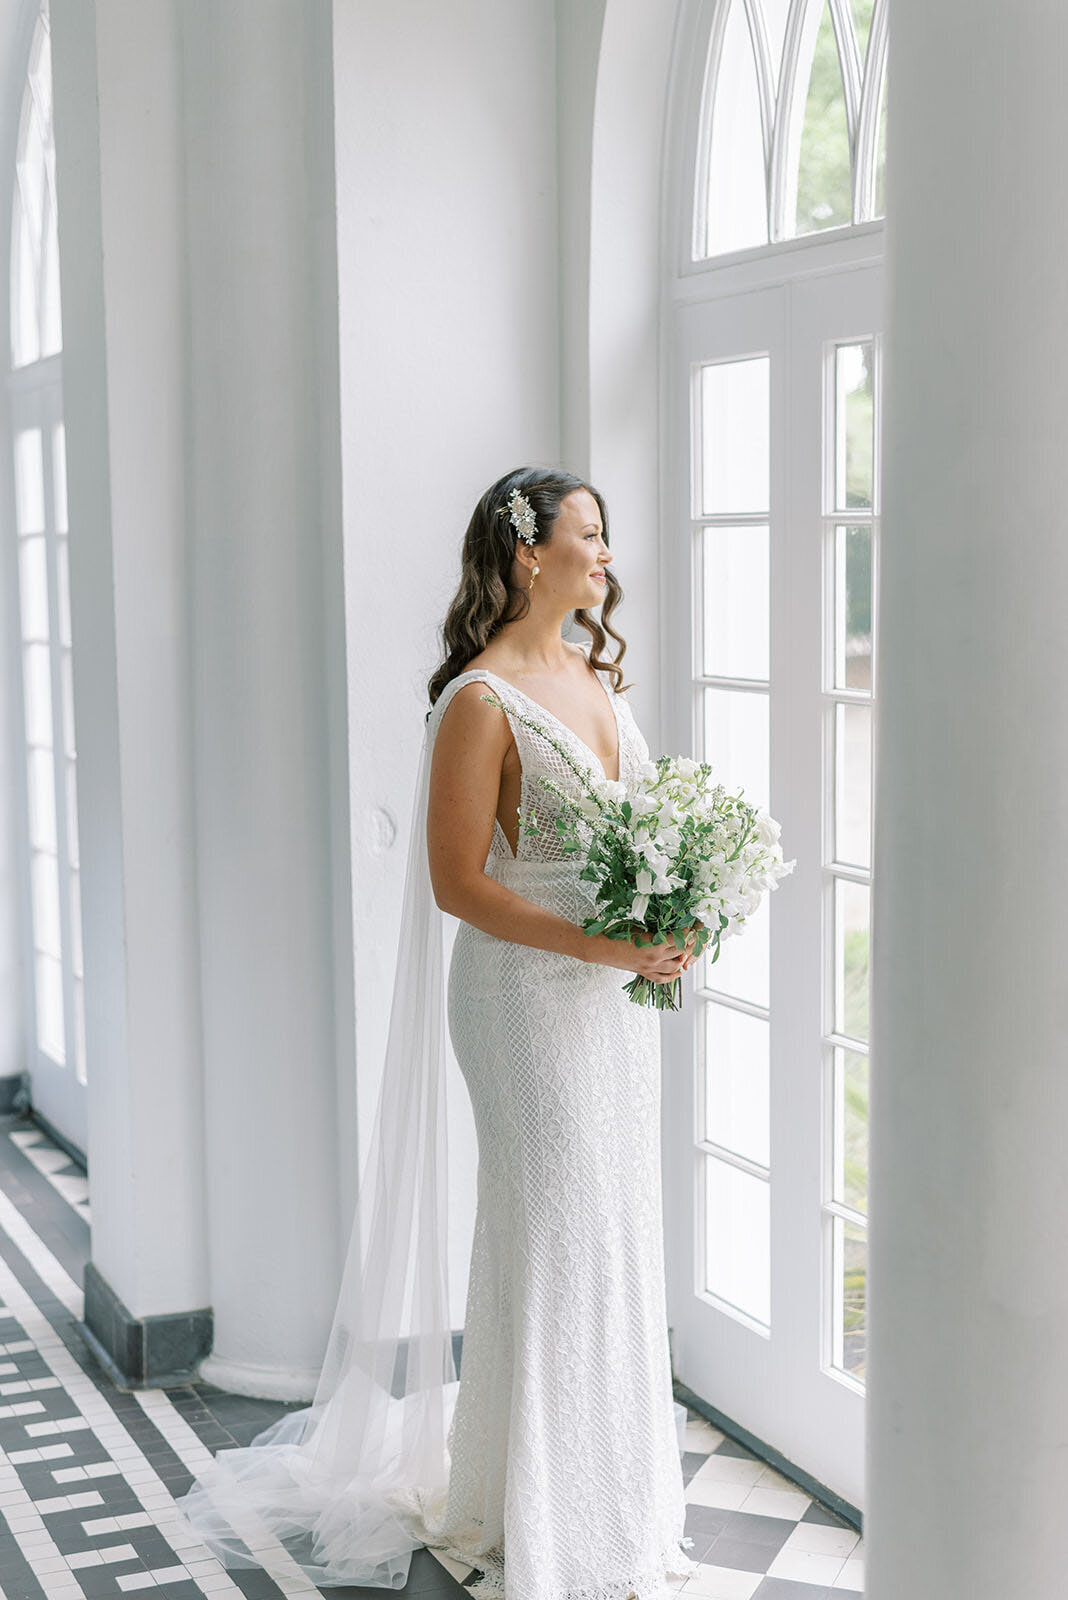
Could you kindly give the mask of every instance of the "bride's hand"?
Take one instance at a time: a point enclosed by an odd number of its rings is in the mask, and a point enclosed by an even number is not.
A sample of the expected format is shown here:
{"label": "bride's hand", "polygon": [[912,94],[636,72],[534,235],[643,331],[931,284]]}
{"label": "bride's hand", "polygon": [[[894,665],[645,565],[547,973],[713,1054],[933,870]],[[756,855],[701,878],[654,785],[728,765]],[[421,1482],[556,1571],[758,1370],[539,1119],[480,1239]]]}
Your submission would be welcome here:
{"label": "bride's hand", "polygon": [[685,944],[681,950],[670,939],[658,945],[652,943],[651,939],[640,934],[629,940],[610,939],[603,934],[590,941],[597,946],[597,952],[590,958],[601,964],[618,967],[657,983],[670,983],[696,959],[693,952],[698,924],[687,932]]}

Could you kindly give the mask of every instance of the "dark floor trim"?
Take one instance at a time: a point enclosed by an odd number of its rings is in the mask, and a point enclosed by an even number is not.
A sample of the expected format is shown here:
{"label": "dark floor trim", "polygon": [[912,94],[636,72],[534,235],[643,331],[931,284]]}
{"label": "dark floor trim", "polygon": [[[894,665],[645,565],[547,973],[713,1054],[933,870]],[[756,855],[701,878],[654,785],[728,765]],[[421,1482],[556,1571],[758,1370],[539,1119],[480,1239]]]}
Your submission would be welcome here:
{"label": "dark floor trim", "polygon": [[21,1116],[26,1114],[30,1103],[30,1082],[28,1073],[22,1072],[0,1077],[0,1115],[10,1115]]}
{"label": "dark floor trim", "polygon": [[32,1164],[21,1147],[6,1135],[32,1126],[28,1119],[0,1118],[0,1186],[41,1241],[76,1283],[81,1280],[86,1262],[90,1255],[90,1228],[86,1217],[59,1194],[50,1179]]}
{"label": "dark floor trim", "polygon": [[697,1412],[721,1431],[745,1446],[750,1451],[793,1482],[807,1494],[841,1518],[859,1532],[863,1533],[863,1516],[862,1512],[727,1416],[676,1379],[673,1386],[676,1399]]}
{"label": "dark floor trim", "polygon": [[212,1351],[213,1321],[211,1309],[134,1318],[90,1260],[84,1271],[85,1311],[79,1329],[90,1348],[118,1388],[129,1389],[187,1383],[194,1377],[199,1362]]}
{"label": "dark floor trim", "polygon": [[88,1170],[85,1152],[51,1123],[41,1112],[30,1104],[27,1108],[26,1113],[31,1121],[43,1131],[51,1141],[66,1153],[74,1164],[85,1174]]}

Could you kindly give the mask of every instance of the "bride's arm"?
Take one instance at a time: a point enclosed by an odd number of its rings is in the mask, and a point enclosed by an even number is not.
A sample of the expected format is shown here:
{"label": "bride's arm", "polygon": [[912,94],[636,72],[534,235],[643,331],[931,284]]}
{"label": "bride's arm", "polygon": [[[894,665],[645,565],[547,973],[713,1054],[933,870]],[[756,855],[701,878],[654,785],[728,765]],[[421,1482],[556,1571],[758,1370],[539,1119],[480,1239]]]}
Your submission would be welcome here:
{"label": "bride's arm", "polygon": [[490,850],[504,759],[512,739],[506,717],[481,699],[486,685],[478,681],[459,690],[443,716],[434,741],[428,801],[427,832],[429,867],[436,902],[442,910],[498,938],[661,979],[674,978],[684,961],[684,954],[670,945],[646,946],[585,934],[580,926],[525,898],[487,875],[483,869]]}

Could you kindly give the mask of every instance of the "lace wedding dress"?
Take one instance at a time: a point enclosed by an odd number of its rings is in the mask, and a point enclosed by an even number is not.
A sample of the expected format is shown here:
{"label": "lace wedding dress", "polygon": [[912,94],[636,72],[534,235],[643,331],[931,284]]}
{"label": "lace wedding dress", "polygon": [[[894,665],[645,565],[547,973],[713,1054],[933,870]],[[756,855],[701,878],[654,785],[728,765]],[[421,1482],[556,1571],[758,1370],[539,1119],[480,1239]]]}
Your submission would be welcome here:
{"label": "lace wedding dress", "polygon": [[[407,1579],[412,1549],[427,1544],[479,1571],[469,1593],[482,1600],[668,1600],[668,1577],[691,1572],[667,1335],[661,1210],[659,1016],[622,992],[627,972],[501,940],[461,921],[446,975],[442,916],[431,893],[425,835],[430,758],[440,720],[460,687],[479,680],[504,703],[521,760],[521,810],[538,814],[540,832],[521,832],[515,857],[496,822],[485,871],[516,892],[579,924],[594,909],[593,888],[559,850],[553,820],[558,803],[538,780],[548,775],[567,791],[581,786],[573,768],[604,775],[595,753],[553,714],[489,671],[476,668],[451,680],[430,712],[417,783],[382,1088],[337,1308],[314,1404],[271,1425],[246,1448],[221,1451],[179,1504],[191,1532],[229,1567],[262,1566],[293,1592],[310,1584],[400,1588]],[[449,1312],[445,1026],[472,1103],[479,1150],[476,1213],[458,1385]],[[603,686],[616,717],[620,779],[630,779],[649,753],[626,699]]]}
{"label": "lace wedding dress", "polygon": [[[666,1574],[693,1570],[682,1549],[684,1502],[667,1341],[660,1178],[660,1063],[658,1013],[628,1000],[625,971],[501,940],[463,922],[456,936],[448,981],[448,1021],[455,1054],[471,1095],[479,1148],[477,1208],[459,1391],[450,1439],[452,1464],[445,1515],[431,1538],[484,1573],[471,1594],[520,1600],[655,1600],[667,1591]],[[561,854],[553,821],[560,802],[538,781],[545,775],[572,792],[579,783],[557,744],[581,767],[604,776],[600,761],[578,736],[545,708],[488,671],[475,669],[452,680],[444,695],[482,679],[505,705],[522,766],[521,810],[538,816],[538,833],[521,832],[515,858],[497,822],[485,870],[505,886],[578,924],[595,909],[595,887],[579,877],[579,862]],[[631,780],[650,753],[625,697],[607,691],[617,722],[620,781]]]}

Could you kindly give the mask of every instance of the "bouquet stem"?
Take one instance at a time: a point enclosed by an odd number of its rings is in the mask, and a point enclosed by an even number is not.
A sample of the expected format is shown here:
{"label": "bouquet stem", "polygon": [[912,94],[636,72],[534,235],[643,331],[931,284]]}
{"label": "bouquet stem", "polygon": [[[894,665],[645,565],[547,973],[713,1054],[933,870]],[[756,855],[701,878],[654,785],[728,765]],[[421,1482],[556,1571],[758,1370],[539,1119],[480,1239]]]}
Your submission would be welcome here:
{"label": "bouquet stem", "polygon": [[624,990],[630,997],[633,1002],[661,1009],[678,1010],[681,1005],[681,977],[677,976],[669,983],[658,983],[637,974],[632,980],[623,986]]}

